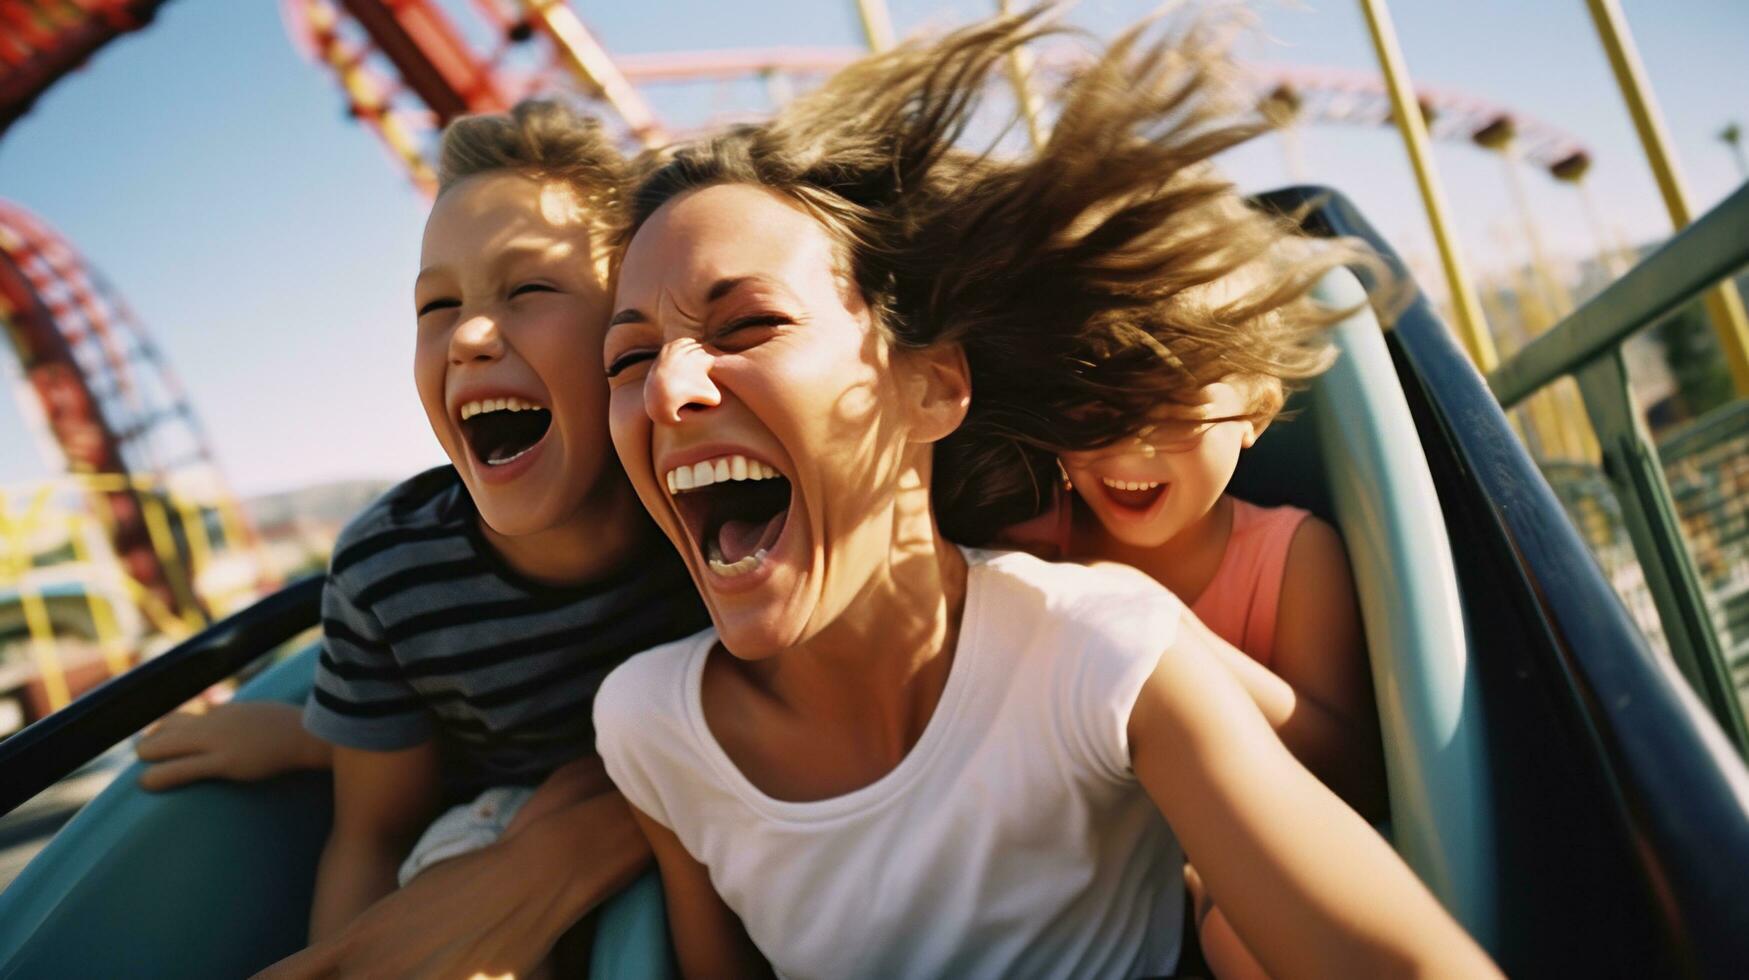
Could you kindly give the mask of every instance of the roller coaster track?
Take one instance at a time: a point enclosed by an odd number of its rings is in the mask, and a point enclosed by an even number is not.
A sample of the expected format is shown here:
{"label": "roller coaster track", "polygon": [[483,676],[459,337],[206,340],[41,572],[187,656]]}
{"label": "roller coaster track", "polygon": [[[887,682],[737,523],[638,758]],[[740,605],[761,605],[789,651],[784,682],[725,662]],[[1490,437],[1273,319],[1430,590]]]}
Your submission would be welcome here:
{"label": "roller coaster track", "polygon": [[61,77],[82,66],[91,55],[117,37],[147,26],[164,0],[0,0],[0,135],[30,108],[38,96]]}
{"label": "roller coaster track", "polygon": [[198,422],[177,381],[129,308],[60,236],[22,208],[0,200],[0,321],[19,360],[25,384],[72,474],[121,477],[93,495],[103,503],[98,513],[124,570],[168,609],[181,615],[200,609],[183,547],[172,530],[159,493],[128,477],[144,477],[162,487],[169,472],[197,467],[212,472],[212,456]]}

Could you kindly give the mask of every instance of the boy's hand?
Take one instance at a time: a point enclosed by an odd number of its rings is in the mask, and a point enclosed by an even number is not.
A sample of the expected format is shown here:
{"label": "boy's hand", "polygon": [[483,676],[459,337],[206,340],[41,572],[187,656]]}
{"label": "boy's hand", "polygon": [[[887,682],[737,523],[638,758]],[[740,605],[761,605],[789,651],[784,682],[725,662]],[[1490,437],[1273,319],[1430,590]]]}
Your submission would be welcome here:
{"label": "boy's hand", "polygon": [[140,786],[150,791],[160,791],[204,779],[256,781],[296,770],[325,768],[330,764],[328,745],[303,729],[299,708],[278,702],[232,702],[211,707],[203,713],[176,711],[147,728],[137,744],[138,757],[150,764],[140,776]]}

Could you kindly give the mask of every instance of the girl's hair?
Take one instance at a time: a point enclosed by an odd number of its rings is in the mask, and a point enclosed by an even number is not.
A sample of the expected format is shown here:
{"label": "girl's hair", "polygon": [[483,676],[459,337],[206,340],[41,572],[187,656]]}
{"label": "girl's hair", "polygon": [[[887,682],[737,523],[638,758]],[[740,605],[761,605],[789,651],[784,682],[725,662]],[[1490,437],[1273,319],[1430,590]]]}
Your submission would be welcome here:
{"label": "girl's hair", "polygon": [[563,183],[576,193],[600,242],[611,242],[625,226],[625,198],[633,171],[598,119],[578,112],[563,102],[549,99],[530,99],[517,103],[509,112],[458,117],[442,133],[438,170],[438,193],[440,197],[459,183],[479,174],[508,171]]}
{"label": "girl's hair", "polygon": [[633,192],[627,238],[663,204],[690,190],[730,182],[757,184],[787,195],[814,213],[839,239],[846,273],[899,346],[962,345],[970,367],[974,397],[963,425],[936,446],[933,491],[936,517],[948,537],[973,545],[1038,512],[1047,500],[1054,452],[1103,447],[1133,434],[1165,404],[1190,402],[1199,388],[1226,377],[1263,380],[1253,414],[1264,417],[1279,408],[1281,386],[1314,376],[1332,359],[1322,330],[1341,313],[1314,308],[1306,294],[1325,272],[1357,257],[1348,246],[1314,249],[1287,220],[1252,209],[1206,162],[1268,128],[1261,116],[1236,114],[1226,96],[1230,64],[1212,40],[1219,28],[1203,20],[1149,40],[1149,23],[1133,28],[1070,76],[1053,100],[1057,121],[1046,145],[1010,160],[957,148],[1008,52],[1037,38],[1071,33],[1043,25],[1045,7],[960,30],[933,44],[910,43],[852,65],[764,126],[742,128],[676,151]]}

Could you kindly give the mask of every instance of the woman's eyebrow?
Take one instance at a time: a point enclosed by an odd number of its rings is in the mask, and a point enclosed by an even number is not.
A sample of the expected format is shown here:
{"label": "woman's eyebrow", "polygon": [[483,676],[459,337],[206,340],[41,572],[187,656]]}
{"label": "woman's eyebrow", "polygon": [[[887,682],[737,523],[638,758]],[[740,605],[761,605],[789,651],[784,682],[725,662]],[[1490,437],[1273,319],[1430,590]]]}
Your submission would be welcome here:
{"label": "woman's eyebrow", "polygon": [[739,276],[725,277],[716,281],[706,293],[706,303],[713,302],[722,298],[744,286],[758,286],[780,292],[785,295],[793,295],[788,287],[782,281],[763,274],[749,274]]}
{"label": "woman's eyebrow", "polygon": [[610,328],[617,325],[633,323],[648,323],[648,317],[640,310],[633,308],[626,308],[613,315],[608,324]]}

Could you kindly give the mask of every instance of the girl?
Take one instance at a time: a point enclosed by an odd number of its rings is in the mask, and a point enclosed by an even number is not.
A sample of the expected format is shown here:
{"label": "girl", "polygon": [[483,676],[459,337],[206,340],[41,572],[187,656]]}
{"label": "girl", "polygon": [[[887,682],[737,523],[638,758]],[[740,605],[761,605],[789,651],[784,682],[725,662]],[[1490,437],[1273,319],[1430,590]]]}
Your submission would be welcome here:
{"label": "girl", "polygon": [[[1329,353],[1318,337],[1328,314],[1291,308],[1253,319],[1232,311],[1244,302],[1238,284],[1263,285],[1263,269],[1244,269],[1185,298],[1162,317],[1181,326],[1162,335],[1169,348],[1199,343],[1211,351],[1213,382],[1166,369],[1167,391],[1135,430],[1107,447],[1059,453],[1050,464],[1060,479],[1043,514],[1001,532],[1002,543],[1060,560],[1120,562],[1140,569],[1187,601],[1199,620],[1247,657],[1229,664],[1295,755],[1364,815],[1384,816],[1384,780],[1370,685],[1352,578],[1340,537],[1330,526],[1297,506],[1259,507],[1225,493],[1242,451],[1252,446],[1283,406],[1286,386],[1324,367]],[[1199,337],[1198,318],[1214,328]],[[1256,215],[1249,220],[1267,229],[1268,220]],[[1031,318],[1033,311],[1016,309],[1011,315]],[[1249,219],[1236,212],[1230,220],[1241,225]]]}
{"label": "girl", "polygon": [[[640,186],[605,345],[613,441],[642,500],[689,565],[715,629],[635,656],[607,678],[594,704],[600,754],[649,837],[663,876],[677,951],[688,975],[755,973],[870,976],[1149,975],[1171,971],[1180,952],[1181,840],[1257,956],[1277,975],[1494,974],[1492,966],[1378,837],[1288,753],[1221,659],[1222,643],[1155,582],[1132,570],[965,550],[949,542],[998,528],[1038,506],[1016,422],[1045,422],[1040,439],[1077,449],[1110,443],[1129,408],[1058,353],[1143,362],[1159,355],[1143,318],[1167,283],[1183,289],[1219,278],[1220,249],[1180,237],[1162,222],[1226,192],[1177,175],[1236,136],[1203,127],[1198,47],[1120,41],[1071,87],[1054,138],[1038,160],[1015,166],[957,159],[950,151],[1002,57],[1035,34],[1026,16],[864,61],[778,122],[682,150]],[[990,269],[1019,242],[1062,271],[1046,309],[1088,327],[1072,344],[980,330],[981,309],[933,274],[968,241],[991,248]],[[1307,265],[1281,287],[1278,304],[1294,298],[1322,269]],[[1079,415],[1051,421],[1066,392],[1079,393]],[[1052,369],[1014,385],[1021,366]]]}

